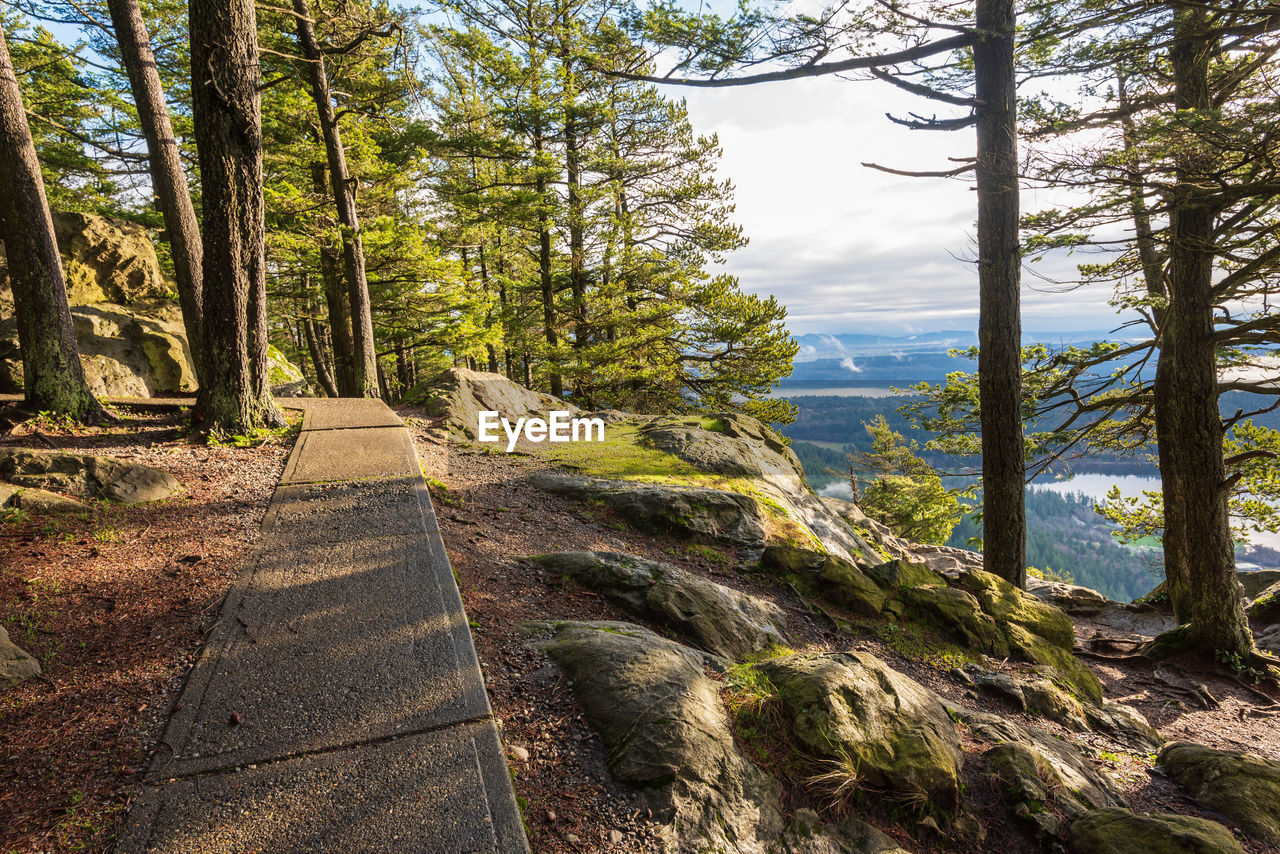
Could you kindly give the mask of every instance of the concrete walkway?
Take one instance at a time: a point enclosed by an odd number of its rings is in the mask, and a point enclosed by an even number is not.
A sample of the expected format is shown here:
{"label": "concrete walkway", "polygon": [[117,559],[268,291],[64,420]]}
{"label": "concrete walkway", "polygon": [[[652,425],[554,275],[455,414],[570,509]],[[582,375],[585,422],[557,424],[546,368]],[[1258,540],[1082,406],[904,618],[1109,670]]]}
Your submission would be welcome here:
{"label": "concrete walkway", "polygon": [[288,401],[305,411],[302,429],[263,523],[263,541],[253,564],[234,584],[177,705],[118,844],[121,852],[404,852],[519,854],[528,848],[461,602],[408,431],[392,410],[375,399]]}

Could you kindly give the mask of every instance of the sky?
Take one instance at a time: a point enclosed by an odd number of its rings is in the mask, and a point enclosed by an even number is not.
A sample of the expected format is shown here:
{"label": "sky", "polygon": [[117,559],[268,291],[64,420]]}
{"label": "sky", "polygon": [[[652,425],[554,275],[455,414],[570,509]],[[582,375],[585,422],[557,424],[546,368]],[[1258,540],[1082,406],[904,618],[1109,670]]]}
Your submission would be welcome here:
{"label": "sky", "polygon": [[[939,113],[938,106],[883,84],[827,77],[718,89],[663,87],[668,96],[686,98],[692,123],[701,134],[717,133],[723,149],[720,172],[735,183],[736,215],[751,243],[730,257],[725,266],[749,293],[772,294],[788,307],[792,334],[858,332],[904,335],[933,330],[977,329],[977,278],[973,264],[976,202],[971,175],[956,179],[898,177],[862,167],[863,160],[903,169],[936,170],[954,167],[946,157],[973,156],[973,129],[950,132],[914,131],[892,124],[884,114]],[[1080,257],[1047,259],[1024,270],[1024,329],[1037,331],[1108,330],[1120,325],[1105,288],[1065,293],[1042,280],[1070,278]],[[1031,192],[1023,192],[1024,211],[1041,204]]]}

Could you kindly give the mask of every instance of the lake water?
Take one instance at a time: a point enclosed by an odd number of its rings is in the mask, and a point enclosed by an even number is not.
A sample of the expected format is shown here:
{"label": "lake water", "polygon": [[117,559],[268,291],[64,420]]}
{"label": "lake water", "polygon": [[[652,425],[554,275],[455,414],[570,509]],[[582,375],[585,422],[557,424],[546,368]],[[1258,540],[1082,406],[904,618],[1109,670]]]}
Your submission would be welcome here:
{"label": "lake water", "polygon": [[1066,480],[1038,480],[1029,485],[1029,489],[1054,492],[1061,494],[1079,494],[1096,502],[1104,498],[1113,486],[1118,486],[1123,497],[1128,498],[1140,497],[1144,491],[1158,491],[1160,487],[1160,478],[1131,475],[1117,475],[1102,473],[1079,473]]}
{"label": "lake water", "polygon": [[[1029,485],[1030,489],[1056,492],[1060,494],[1077,494],[1096,502],[1103,500],[1112,486],[1118,486],[1123,498],[1139,498],[1144,491],[1159,491],[1161,479],[1154,477],[1097,473],[1079,473],[1068,479],[1057,481],[1035,482]],[[1280,535],[1266,532],[1250,532],[1248,538],[1250,544],[1280,550]]]}
{"label": "lake water", "polygon": [[852,385],[825,387],[786,387],[773,390],[767,395],[771,398],[791,398],[808,396],[819,397],[854,397],[885,398],[899,395],[889,386],[881,384],[864,386]]}

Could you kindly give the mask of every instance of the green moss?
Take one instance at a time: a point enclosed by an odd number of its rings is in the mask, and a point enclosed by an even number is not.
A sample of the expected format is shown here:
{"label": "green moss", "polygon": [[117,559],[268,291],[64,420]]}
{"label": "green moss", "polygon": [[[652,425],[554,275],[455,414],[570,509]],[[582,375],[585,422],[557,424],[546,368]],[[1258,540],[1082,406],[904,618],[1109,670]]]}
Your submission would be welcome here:
{"label": "green moss", "polygon": [[1102,686],[1094,673],[1067,650],[1062,648],[1016,624],[1003,624],[1000,629],[1014,657],[1033,663],[1055,667],[1061,684],[1071,693],[1095,705],[1101,705],[1103,701]]}
{"label": "green moss", "polygon": [[971,570],[958,577],[957,585],[971,593],[981,602],[984,611],[998,620],[1017,625],[1066,650],[1072,649],[1074,645],[1074,626],[1069,616],[1063,611],[1040,600],[993,574],[982,570]]}
{"label": "green moss", "polygon": [[726,423],[722,418],[716,417],[708,417],[706,418],[701,418],[698,425],[704,430],[722,434],[726,432]]}

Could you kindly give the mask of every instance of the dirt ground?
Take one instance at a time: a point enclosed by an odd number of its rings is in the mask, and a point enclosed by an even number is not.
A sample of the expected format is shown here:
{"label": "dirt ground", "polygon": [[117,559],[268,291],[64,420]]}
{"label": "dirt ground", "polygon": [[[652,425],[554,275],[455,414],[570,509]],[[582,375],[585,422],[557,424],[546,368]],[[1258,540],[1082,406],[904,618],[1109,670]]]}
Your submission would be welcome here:
{"label": "dirt ground", "polygon": [[[745,550],[691,546],[639,532],[600,508],[532,489],[524,478],[546,464],[534,456],[502,454],[444,440],[428,420],[410,417],[410,426],[427,476],[433,479],[433,501],[460,586],[493,706],[500,725],[535,852],[654,852],[659,850],[645,814],[630,795],[611,784],[599,741],[585,724],[568,682],[543,654],[532,648],[516,625],[522,621],[555,619],[640,621],[591,592],[551,576],[520,556],[545,552],[589,549],[621,551],[672,563],[721,583],[773,601],[787,611],[790,646],[802,650],[864,649],[956,702],[1002,714],[1055,733],[1079,745],[1116,779],[1129,804],[1138,811],[1191,813],[1224,820],[1195,807],[1154,765],[1154,756],[1137,754],[1101,735],[1072,733],[1049,721],[1020,714],[1013,706],[974,691],[954,676],[947,661],[925,661],[870,631],[864,636],[835,631],[828,620],[788,594],[738,571],[753,558]],[[1145,661],[1092,661],[1110,698],[1134,704],[1171,740],[1186,739],[1217,747],[1249,750],[1280,761],[1280,719],[1245,715],[1280,693],[1268,688],[1265,694],[1206,668],[1188,665],[1185,674],[1206,687],[1218,705],[1207,709],[1178,701]],[[977,756],[991,744],[966,742],[966,805],[984,819],[986,836],[981,841],[911,840],[872,804],[868,818],[911,851],[1034,851],[1034,843],[1019,829]],[[786,806],[828,809],[829,804],[803,784],[786,786]],[[1241,839],[1248,852],[1271,851],[1264,845]],[[1015,670],[1019,665],[989,661],[987,666]],[[647,626],[664,635],[662,626]]]}
{"label": "dirt ground", "polygon": [[186,488],[177,499],[130,507],[93,502],[87,512],[24,518],[10,513],[0,528],[0,617],[12,640],[41,661],[44,676],[23,682],[0,695],[0,852],[100,851],[107,847],[163,726],[164,717],[229,586],[253,546],[262,517],[292,440],[245,448],[190,444],[182,434],[182,416],[124,412],[120,423],[100,428],[64,429],[50,423],[22,426],[25,435],[7,437],[1,444],[115,456],[169,471]]}

